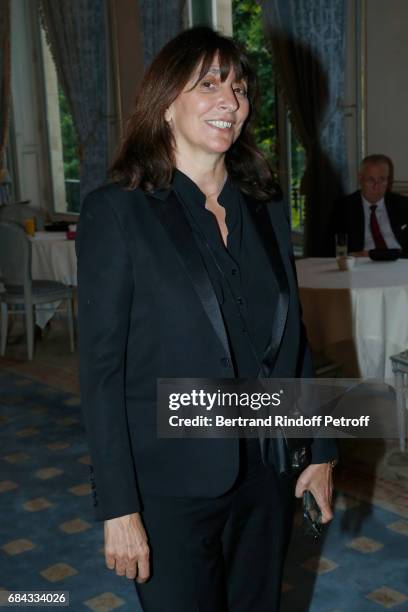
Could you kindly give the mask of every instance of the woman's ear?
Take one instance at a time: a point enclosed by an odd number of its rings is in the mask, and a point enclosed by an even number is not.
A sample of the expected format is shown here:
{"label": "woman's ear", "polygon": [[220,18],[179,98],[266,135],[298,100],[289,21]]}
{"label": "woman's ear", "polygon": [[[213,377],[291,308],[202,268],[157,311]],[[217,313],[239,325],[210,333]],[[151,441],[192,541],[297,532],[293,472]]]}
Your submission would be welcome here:
{"label": "woman's ear", "polygon": [[166,110],[164,116],[165,120],[169,123],[173,122],[172,121],[172,105],[170,105]]}

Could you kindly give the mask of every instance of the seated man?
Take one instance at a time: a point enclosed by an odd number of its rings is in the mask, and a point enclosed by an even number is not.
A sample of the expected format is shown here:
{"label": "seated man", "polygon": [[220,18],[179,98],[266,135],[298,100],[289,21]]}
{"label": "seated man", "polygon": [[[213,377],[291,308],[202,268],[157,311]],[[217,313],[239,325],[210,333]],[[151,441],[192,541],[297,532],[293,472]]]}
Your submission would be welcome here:
{"label": "seated man", "polygon": [[384,155],[368,155],[362,162],[359,175],[359,181],[360,189],[339,201],[336,207],[335,216],[335,232],[340,233],[346,233],[348,237],[348,251],[354,255],[361,256],[366,256],[371,249],[402,249],[407,255],[408,251],[408,198],[391,192],[393,167],[391,159]]}

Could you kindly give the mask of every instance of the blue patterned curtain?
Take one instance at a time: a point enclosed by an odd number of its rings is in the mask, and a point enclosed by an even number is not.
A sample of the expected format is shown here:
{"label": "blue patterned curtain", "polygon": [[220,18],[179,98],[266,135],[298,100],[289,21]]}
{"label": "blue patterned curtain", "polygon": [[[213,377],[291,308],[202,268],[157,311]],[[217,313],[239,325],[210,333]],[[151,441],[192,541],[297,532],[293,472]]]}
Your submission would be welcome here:
{"label": "blue patterned curtain", "polygon": [[4,166],[5,162],[5,152],[8,130],[10,111],[10,99],[11,85],[10,72],[11,68],[10,63],[10,4],[9,0],[0,0],[0,203],[8,199],[7,191],[5,183],[8,178],[8,172]]}
{"label": "blue patterned curtain", "polygon": [[306,151],[307,167],[302,183],[302,189],[306,197],[305,226],[305,254],[315,256],[331,254],[333,247],[331,222],[334,201],[342,195],[344,187],[347,183],[347,164],[342,101],[344,92],[346,21],[346,0],[267,0],[261,3],[266,34],[272,49],[278,78],[291,115],[292,123]]}
{"label": "blue patterned curtain", "polygon": [[105,18],[105,2],[101,0],[41,0],[42,19],[49,46],[54,59],[59,79],[69,104],[78,137],[81,166],[80,173],[80,191],[81,203],[87,193],[106,181],[108,163],[107,140],[107,81],[106,48],[107,40]]}
{"label": "blue patterned curtain", "polygon": [[158,52],[168,41],[179,33],[182,29],[182,16],[185,0],[139,0],[139,6],[142,28],[144,59],[145,66],[148,66]]}

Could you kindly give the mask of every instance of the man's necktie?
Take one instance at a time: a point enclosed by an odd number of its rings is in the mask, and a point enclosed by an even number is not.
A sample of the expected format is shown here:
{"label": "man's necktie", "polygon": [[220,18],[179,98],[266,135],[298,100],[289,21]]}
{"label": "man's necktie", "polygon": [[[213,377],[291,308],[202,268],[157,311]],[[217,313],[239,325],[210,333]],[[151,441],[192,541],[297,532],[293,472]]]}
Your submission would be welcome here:
{"label": "man's necktie", "polygon": [[370,227],[375,246],[376,249],[383,249],[381,250],[387,249],[387,246],[380,229],[377,217],[376,212],[377,205],[371,205],[370,208],[371,212],[370,219]]}

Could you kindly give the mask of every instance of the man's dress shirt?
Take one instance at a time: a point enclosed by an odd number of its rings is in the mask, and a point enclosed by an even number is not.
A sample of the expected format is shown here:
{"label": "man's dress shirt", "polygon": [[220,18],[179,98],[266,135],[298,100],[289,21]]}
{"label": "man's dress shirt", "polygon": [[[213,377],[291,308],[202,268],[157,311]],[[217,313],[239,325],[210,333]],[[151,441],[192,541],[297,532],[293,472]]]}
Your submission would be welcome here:
{"label": "man's dress shirt", "polygon": [[[375,203],[376,207],[375,212],[380,230],[388,249],[400,249],[401,247],[392,230],[385,203],[384,198]],[[364,230],[364,250],[376,249],[370,226],[371,209],[372,203],[369,202],[361,195],[363,204],[365,221]]]}

